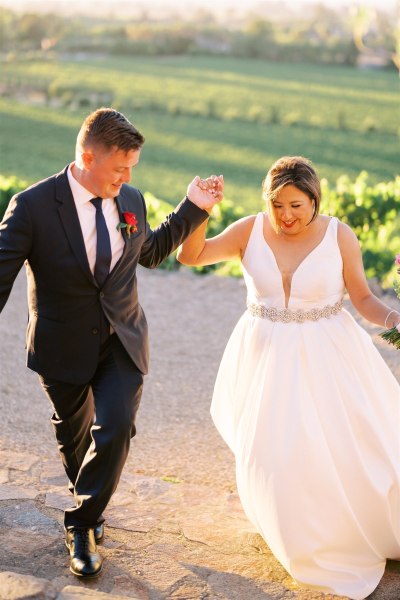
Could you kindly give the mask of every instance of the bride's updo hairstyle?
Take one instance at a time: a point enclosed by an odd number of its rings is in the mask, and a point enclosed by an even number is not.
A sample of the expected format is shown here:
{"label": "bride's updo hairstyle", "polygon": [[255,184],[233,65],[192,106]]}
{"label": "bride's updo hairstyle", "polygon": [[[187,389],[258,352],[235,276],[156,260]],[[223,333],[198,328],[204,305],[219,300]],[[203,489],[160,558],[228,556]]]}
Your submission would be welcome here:
{"label": "bride's updo hairstyle", "polygon": [[292,185],[296,187],[309,197],[313,204],[314,210],[311,222],[317,217],[320,208],[321,192],[321,188],[319,178],[312,165],[311,161],[301,156],[285,156],[280,158],[271,166],[263,183],[263,198],[266,202],[267,208],[271,223],[276,232],[279,228],[276,219],[275,212],[273,204],[277,199],[281,190],[288,185]]}

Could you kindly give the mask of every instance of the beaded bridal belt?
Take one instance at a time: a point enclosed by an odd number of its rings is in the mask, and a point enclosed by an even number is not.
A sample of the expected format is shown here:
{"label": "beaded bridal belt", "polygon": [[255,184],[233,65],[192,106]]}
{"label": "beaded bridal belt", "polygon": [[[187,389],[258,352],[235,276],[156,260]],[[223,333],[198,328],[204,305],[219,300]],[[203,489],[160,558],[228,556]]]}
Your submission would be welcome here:
{"label": "beaded bridal belt", "polygon": [[287,323],[291,322],[302,323],[308,320],[312,321],[316,321],[322,318],[328,318],[339,313],[343,306],[343,299],[342,299],[333,305],[327,305],[321,308],[313,308],[308,310],[300,309],[292,310],[288,308],[278,309],[274,307],[267,307],[263,305],[247,302],[247,308],[251,315],[255,317],[265,318],[275,322],[280,322]]}

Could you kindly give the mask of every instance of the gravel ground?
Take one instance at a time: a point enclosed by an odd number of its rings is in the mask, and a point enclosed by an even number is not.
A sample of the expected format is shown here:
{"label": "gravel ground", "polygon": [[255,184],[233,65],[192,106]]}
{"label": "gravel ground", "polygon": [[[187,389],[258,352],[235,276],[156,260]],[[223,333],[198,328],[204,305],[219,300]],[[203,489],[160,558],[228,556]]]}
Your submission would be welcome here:
{"label": "gravel ground", "polygon": [[[147,378],[138,419],[138,434],[132,445],[127,467],[148,475],[170,475],[189,482],[215,486],[219,488],[235,489],[234,462],[230,452],[213,427],[209,413],[209,408],[213,385],[222,353],[228,338],[245,305],[245,287],[242,280],[209,276],[198,276],[185,269],[172,273],[160,270],[150,271],[142,269],[139,273],[139,294],[149,322],[151,349],[151,369]],[[24,367],[25,355],[26,296],[25,275],[21,273],[0,319],[0,333],[2,341],[0,352],[1,379],[0,384],[1,410],[1,429],[0,444],[26,452],[55,454],[55,445],[49,421],[50,407],[40,388],[36,375]],[[396,351],[377,336],[381,329],[356,316],[357,320],[368,330],[392,371],[400,382],[400,362]],[[395,307],[398,303],[394,297],[385,300]],[[348,309],[354,314],[352,307],[346,303]]]}
{"label": "gravel ground", "polygon": [[[93,584],[78,582],[84,588],[148,600],[180,599],[245,600],[322,600],[323,594],[298,589],[242,514],[235,491],[234,459],[213,426],[208,412],[213,386],[221,355],[230,334],[245,305],[245,287],[241,280],[196,275],[186,270],[175,272],[141,270],[138,275],[140,297],[149,321],[152,359],[138,418],[138,434],[133,443],[121,484],[110,506],[106,542],[102,552],[106,557],[104,574]],[[22,272],[17,279],[9,301],[0,318],[0,454],[5,462],[0,468],[0,524],[0,570],[51,579],[55,597],[64,586],[78,583],[68,571],[61,527],[65,485],[49,420],[51,409],[40,388],[36,375],[25,368],[24,341],[27,309],[25,276]],[[397,600],[400,596],[400,563],[388,563],[384,579],[370,600]],[[389,366],[400,382],[400,365],[397,352],[378,337],[380,329],[363,322]],[[180,481],[181,485],[167,484],[165,478]],[[398,306],[397,300],[391,296],[387,303]],[[17,581],[17,588],[27,584]]]}

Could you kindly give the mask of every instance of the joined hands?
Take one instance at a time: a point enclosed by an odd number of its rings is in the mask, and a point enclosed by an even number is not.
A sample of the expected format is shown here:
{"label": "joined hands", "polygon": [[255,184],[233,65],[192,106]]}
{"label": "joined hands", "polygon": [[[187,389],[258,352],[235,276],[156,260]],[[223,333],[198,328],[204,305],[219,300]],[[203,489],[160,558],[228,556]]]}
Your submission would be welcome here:
{"label": "joined hands", "polygon": [[224,184],[223,175],[218,176],[212,175],[206,179],[202,179],[198,176],[195,177],[193,181],[189,185],[187,191],[187,195],[190,200],[199,207],[211,213],[212,207],[223,199],[223,192]]}

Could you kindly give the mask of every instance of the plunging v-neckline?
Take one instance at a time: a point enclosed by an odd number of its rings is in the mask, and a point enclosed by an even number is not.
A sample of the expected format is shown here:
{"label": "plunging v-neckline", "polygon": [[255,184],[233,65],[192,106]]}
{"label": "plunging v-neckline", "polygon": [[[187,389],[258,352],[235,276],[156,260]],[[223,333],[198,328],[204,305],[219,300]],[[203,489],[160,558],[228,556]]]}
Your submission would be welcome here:
{"label": "plunging v-neckline", "polygon": [[264,234],[264,215],[262,212],[262,238],[265,244],[269,250],[273,258],[277,270],[280,275],[284,300],[285,308],[288,308],[290,303],[293,278],[297,273],[300,268],[309,257],[322,245],[325,240],[328,231],[332,221],[333,221],[333,217],[331,217],[323,236],[319,243],[304,257],[293,272],[290,279],[289,286],[289,292],[287,296],[286,296],[283,276],[278,264],[275,254],[270,245],[267,241]]}

